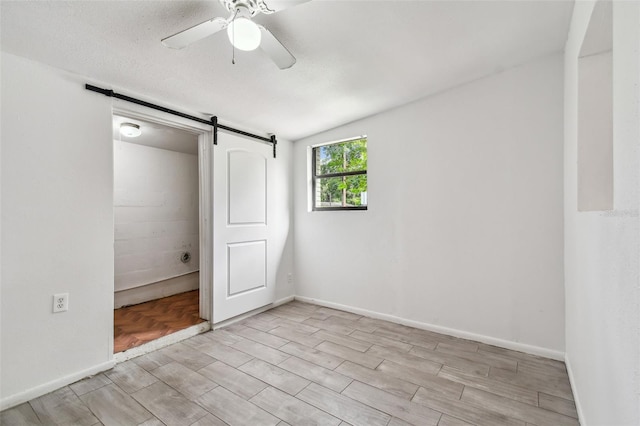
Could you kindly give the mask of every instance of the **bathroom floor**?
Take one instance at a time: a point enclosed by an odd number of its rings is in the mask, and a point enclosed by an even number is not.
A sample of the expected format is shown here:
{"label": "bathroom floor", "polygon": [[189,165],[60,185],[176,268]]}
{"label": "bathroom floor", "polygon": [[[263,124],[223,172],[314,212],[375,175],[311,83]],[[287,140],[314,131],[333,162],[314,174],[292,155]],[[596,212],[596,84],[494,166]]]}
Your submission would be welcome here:
{"label": "bathroom floor", "polygon": [[199,290],[195,290],[131,306],[121,308],[114,311],[114,353],[119,353],[205,321],[199,317]]}

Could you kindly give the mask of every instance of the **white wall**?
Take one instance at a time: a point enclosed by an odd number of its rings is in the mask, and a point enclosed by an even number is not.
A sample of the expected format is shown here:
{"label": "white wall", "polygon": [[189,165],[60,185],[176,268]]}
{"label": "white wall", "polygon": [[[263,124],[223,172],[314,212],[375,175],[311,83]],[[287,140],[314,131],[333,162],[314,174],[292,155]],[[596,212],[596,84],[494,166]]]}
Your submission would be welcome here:
{"label": "white wall", "polygon": [[[199,175],[197,155],[183,153],[115,140],[114,145],[114,174],[115,260],[115,291],[126,290],[194,272],[199,270]],[[183,252],[188,252],[193,256],[188,263],[182,263],[180,259]],[[195,136],[193,143],[198,144]]]}
{"label": "white wall", "polygon": [[578,56],[594,7],[594,2],[576,2],[565,54],[565,263],[566,301],[566,359],[582,424],[587,426],[604,425],[640,425],[640,282],[639,273],[640,243],[638,210],[640,123],[640,2],[613,2],[613,108],[614,210],[598,212],[577,212],[578,84]]}
{"label": "white wall", "polygon": [[[2,232],[0,340],[0,410],[38,396],[113,365],[113,339],[114,250],[112,99],[83,89],[88,78],[72,75],[11,54],[1,53],[1,131],[2,151],[1,164]],[[276,286],[276,297],[283,298],[293,296],[293,285],[287,282],[287,273],[293,270],[291,224],[291,142],[279,139],[276,178],[269,189],[279,192],[278,216],[274,223],[279,229],[277,252],[280,257]],[[52,314],[52,295],[59,292],[70,292],[69,312]],[[122,92],[136,96],[124,87]]]}
{"label": "white wall", "polygon": [[294,265],[294,243],[293,182],[293,142],[278,138],[277,145],[277,157],[275,162],[276,166],[272,180],[267,190],[276,191],[274,198],[276,204],[274,208],[275,214],[270,220],[277,232],[270,242],[270,250],[274,250],[279,258],[276,274],[276,285],[275,298],[276,302],[291,297],[295,295],[294,281],[288,277],[291,273],[293,279]]}
{"label": "white wall", "polygon": [[[64,382],[97,368],[107,368],[112,357],[113,297],[113,189],[111,103],[108,98],[85,91],[82,80],[3,52],[1,59],[2,220],[1,325],[1,371],[0,390],[2,408],[24,397],[54,389]],[[69,312],[52,314],[52,295],[69,292]]]}
{"label": "white wall", "polygon": [[[562,55],[556,55],[474,82],[376,116],[364,119],[295,143],[295,259],[296,295],[398,317],[466,336],[557,357],[562,355],[564,339],[562,176]],[[369,211],[307,212],[307,147],[315,144],[364,134],[368,135]]]}
{"label": "white wall", "polygon": [[609,210],[613,208],[613,117],[612,104],[612,55],[611,50],[579,58],[579,95],[578,135],[580,141],[577,154],[578,208],[581,211]]}

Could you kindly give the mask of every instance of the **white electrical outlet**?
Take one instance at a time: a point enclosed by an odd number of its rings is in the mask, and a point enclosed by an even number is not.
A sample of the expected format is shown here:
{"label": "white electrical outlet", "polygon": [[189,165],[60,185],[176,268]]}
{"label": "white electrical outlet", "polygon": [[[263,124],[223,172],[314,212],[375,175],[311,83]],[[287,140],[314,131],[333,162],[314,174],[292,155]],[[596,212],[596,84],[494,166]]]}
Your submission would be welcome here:
{"label": "white electrical outlet", "polygon": [[289,283],[293,283],[293,275],[292,273],[288,273],[287,278],[287,282]]}
{"label": "white electrical outlet", "polygon": [[60,294],[55,294],[53,297],[53,311],[54,313],[59,312],[63,312],[68,311],[69,295],[68,293],[64,293]]}

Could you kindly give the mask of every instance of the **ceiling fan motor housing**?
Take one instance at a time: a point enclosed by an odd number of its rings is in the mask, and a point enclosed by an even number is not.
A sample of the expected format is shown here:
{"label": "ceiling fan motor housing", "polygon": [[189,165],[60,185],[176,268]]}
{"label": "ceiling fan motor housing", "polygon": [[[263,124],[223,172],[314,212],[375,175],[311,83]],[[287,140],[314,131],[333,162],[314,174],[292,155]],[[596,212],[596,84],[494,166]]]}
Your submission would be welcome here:
{"label": "ceiling fan motor housing", "polygon": [[264,0],[220,0],[224,7],[228,10],[233,13],[237,11],[241,12],[246,11],[244,15],[247,17],[252,17],[259,13],[270,14],[275,12],[274,10],[270,9],[267,5]]}

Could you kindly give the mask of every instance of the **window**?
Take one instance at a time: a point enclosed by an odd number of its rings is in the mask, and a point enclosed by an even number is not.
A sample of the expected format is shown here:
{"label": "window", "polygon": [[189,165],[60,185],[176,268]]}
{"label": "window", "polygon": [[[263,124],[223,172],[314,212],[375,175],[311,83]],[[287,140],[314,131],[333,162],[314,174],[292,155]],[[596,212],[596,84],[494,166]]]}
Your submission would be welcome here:
{"label": "window", "polygon": [[367,141],[365,136],[360,138],[314,147],[312,153],[313,183],[313,210],[367,210]]}

